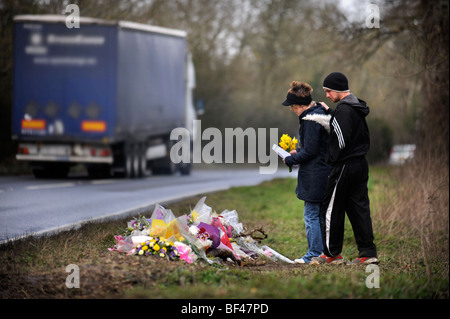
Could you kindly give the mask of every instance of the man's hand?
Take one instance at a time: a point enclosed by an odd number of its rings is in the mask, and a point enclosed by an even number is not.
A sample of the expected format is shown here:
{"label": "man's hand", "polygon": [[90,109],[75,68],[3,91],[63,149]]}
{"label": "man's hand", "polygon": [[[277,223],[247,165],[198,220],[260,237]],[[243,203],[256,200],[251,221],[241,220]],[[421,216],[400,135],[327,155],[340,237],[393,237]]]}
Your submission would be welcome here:
{"label": "man's hand", "polygon": [[320,102],[318,103],[322,105],[322,107],[324,107],[327,112],[329,109],[328,105],[324,102]]}

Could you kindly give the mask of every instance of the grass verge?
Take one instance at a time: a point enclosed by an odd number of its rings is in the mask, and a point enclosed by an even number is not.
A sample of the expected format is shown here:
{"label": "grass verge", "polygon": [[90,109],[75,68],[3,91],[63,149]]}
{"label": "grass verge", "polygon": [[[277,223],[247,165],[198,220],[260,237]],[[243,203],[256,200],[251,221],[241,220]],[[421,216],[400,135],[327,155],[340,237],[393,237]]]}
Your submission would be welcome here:
{"label": "grass verge", "polygon": [[[225,268],[218,268],[199,263],[190,265],[183,262],[172,262],[155,257],[130,256],[107,250],[115,244],[114,236],[121,233],[129,218],[103,223],[89,223],[76,230],[68,231],[47,237],[23,239],[0,247],[0,298],[166,298],[170,299],[243,298],[299,299],[308,298],[372,298],[376,299],[395,298],[449,298],[448,271],[448,229],[436,227],[425,232],[426,224],[413,228],[394,206],[403,205],[399,182],[393,178],[396,168],[372,167],[369,184],[374,232],[380,260],[379,270],[379,288],[368,288],[366,282],[371,282],[373,273],[364,266],[316,266],[281,264],[268,261],[263,265],[248,267],[229,266]],[[208,195],[206,203],[219,213],[226,209],[237,210],[241,222],[249,229],[263,225],[269,236],[263,243],[292,259],[300,257],[307,251],[307,245],[302,213],[303,203],[294,196],[296,179],[279,179],[253,187],[240,187]],[[350,223],[346,219],[343,256],[347,259],[356,258],[357,252]],[[198,196],[167,206],[177,215],[188,214],[200,198]],[[66,288],[66,279],[69,274],[65,268],[73,263],[80,268],[80,288]],[[433,245],[435,254],[431,256],[425,250],[424,243]]]}

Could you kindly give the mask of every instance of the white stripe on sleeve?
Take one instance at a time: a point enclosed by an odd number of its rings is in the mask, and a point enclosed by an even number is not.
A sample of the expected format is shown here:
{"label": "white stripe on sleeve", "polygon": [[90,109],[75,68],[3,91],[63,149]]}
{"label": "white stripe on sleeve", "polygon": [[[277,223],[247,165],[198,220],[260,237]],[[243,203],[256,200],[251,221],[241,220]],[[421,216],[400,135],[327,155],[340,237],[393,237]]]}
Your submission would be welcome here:
{"label": "white stripe on sleeve", "polygon": [[343,135],[339,125],[336,119],[337,118],[333,118],[333,120],[332,124],[337,135],[339,144],[339,148],[342,149],[345,147],[345,143]]}

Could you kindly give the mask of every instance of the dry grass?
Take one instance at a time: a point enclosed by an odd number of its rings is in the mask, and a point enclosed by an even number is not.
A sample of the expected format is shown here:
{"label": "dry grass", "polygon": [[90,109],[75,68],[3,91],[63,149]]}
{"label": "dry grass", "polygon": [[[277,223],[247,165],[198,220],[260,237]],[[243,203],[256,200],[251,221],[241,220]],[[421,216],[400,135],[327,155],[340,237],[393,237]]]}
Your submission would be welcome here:
{"label": "dry grass", "polygon": [[379,212],[379,219],[382,224],[381,231],[387,236],[394,236],[404,243],[399,253],[416,251],[416,258],[423,259],[427,269],[428,277],[432,276],[435,261],[447,261],[447,273],[448,273],[449,245],[449,169],[447,161],[437,158],[423,157],[413,163],[391,170],[391,180],[395,187],[386,187],[384,190],[387,200],[382,202]]}

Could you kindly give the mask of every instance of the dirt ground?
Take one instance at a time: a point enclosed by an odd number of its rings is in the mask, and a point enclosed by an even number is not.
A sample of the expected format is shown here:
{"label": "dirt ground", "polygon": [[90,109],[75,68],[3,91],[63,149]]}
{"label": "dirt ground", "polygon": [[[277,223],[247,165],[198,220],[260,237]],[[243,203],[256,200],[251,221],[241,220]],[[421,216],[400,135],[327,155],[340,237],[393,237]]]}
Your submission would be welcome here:
{"label": "dirt ground", "polygon": [[[63,267],[59,269],[36,271],[27,273],[16,268],[14,264],[8,263],[1,265],[0,276],[0,297],[4,299],[26,299],[43,298],[47,299],[76,298],[123,298],[126,290],[138,286],[149,288],[166,281],[169,276],[172,284],[179,280],[180,285],[184,284],[185,276],[181,275],[177,278],[173,274],[194,273],[209,267],[214,267],[198,261],[192,265],[182,261],[171,261],[153,256],[132,256],[117,252],[108,251],[94,261],[88,260],[78,264],[80,277],[80,285],[82,289],[67,289],[66,280],[70,273]],[[231,269],[242,269],[254,274],[258,273],[274,271],[294,272],[300,265],[277,263],[267,259],[247,263],[243,262],[240,266],[230,262],[225,263],[224,267]]]}

